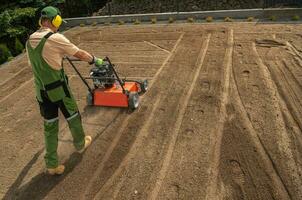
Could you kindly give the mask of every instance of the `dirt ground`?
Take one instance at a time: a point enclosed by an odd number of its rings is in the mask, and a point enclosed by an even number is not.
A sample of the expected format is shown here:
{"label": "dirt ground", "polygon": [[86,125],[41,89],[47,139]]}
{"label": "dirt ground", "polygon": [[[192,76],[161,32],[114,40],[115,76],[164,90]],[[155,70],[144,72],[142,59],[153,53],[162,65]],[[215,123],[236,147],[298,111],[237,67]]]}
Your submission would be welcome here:
{"label": "dirt ground", "polygon": [[[223,23],[219,24],[187,24],[87,27],[74,28],[64,33],[68,38],[80,47],[99,57],[109,56],[116,65],[121,76],[131,78],[148,79],[151,87],[141,98],[140,106],[135,112],[130,112],[126,109],[97,107],[87,107],[85,98],[88,91],[68,63],[63,63],[69,76],[71,86],[78,103],[82,116],[86,133],[93,136],[93,145],[83,154],[75,153],[67,125],[61,114],[59,154],[61,161],[67,167],[65,175],[52,177],[44,173],[44,148],[42,122],[34,95],[32,73],[25,56],[20,57],[0,68],[0,159],[0,198],[9,199],[159,199],[288,199],[302,199],[302,29],[302,25],[288,24]],[[89,64],[78,62],[77,66],[84,75],[89,75]]]}

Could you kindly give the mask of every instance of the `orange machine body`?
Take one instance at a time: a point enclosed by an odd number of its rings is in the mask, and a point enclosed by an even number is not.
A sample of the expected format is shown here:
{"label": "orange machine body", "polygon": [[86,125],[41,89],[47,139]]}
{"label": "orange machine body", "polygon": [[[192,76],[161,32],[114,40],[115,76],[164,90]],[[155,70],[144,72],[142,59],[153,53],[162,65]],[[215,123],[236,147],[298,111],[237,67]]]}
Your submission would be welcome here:
{"label": "orange machine body", "polygon": [[[120,107],[128,107],[128,98],[127,94],[124,94],[123,91],[122,87],[117,83],[115,83],[112,87],[104,89],[99,88],[94,90],[94,105],[97,106],[101,106]],[[130,93],[133,92],[138,92],[139,88],[138,84],[135,82],[125,82],[124,85],[124,89]]]}

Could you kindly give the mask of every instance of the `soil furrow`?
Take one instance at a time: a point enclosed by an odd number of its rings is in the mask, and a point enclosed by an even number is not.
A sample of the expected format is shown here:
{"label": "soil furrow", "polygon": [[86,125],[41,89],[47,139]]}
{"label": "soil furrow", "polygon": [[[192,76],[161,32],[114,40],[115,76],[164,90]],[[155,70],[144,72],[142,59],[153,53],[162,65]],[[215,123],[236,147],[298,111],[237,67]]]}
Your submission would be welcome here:
{"label": "soil furrow", "polygon": [[[209,153],[209,145],[211,140],[214,140],[219,113],[219,100],[222,94],[222,85],[224,73],[223,63],[226,47],[226,37],[224,32],[213,32],[211,38],[203,64],[199,74],[196,86],[193,91],[185,113],[183,119],[181,127],[175,146],[169,167],[161,188],[158,194],[158,199],[195,199],[197,196],[200,200],[205,198],[208,177],[209,163],[210,158]],[[213,55],[216,58],[214,63],[212,59]],[[216,48],[220,49],[219,53],[215,50]]]}
{"label": "soil furrow", "polygon": [[182,104],[179,109],[179,113],[175,123],[175,125],[173,129],[173,134],[170,141],[167,152],[163,159],[163,163],[158,175],[156,182],[149,197],[151,199],[156,199],[158,195],[168,169],[171,163],[171,160],[173,152],[181,127],[184,115],[185,115],[186,109],[190,99],[197,80],[199,76],[208,48],[211,36],[211,34],[209,34],[206,39],[199,55],[197,59],[196,66],[198,66],[196,70],[195,75],[189,88],[188,89],[188,93],[184,94],[184,95],[181,99]]}
{"label": "soil furrow", "polygon": [[[279,175],[279,173],[276,169],[275,162],[271,156],[271,149],[267,149],[270,145],[262,141],[265,136],[261,136],[259,126],[264,126],[264,124],[259,122],[264,111],[254,112],[262,108],[261,103],[261,99],[257,100],[260,91],[272,89],[265,89],[267,84],[257,79],[264,74],[259,66],[259,62],[247,59],[256,57],[249,52],[253,43],[244,43],[244,46],[236,41],[235,44],[234,64],[233,71],[235,79],[231,91],[231,100],[232,104],[228,106],[227,112],[229,116],[224,130],[221,171],[220,175],[222,183],[221,186],[225,194],[224,198],[235,199],[248,199],[252,198],[263,199],[290,199],[288,191]],[[263,177],[260,181],[252,177]],[[273,179],[273,185],[270,183]],[[263,93],[261,96],[266,97]],[[239,55],[247,55],[244,57]]]}
{"label": "soil furrow", "polygon": [[[172,199],[257,199],[261,200],[274,199],[290,199],[297,200],[302,198],[302,113],[302,42],[302,26],[298,24],[235,23],[197,23],[149,24],[117,26],[89,26],[73,28],[65,32],[66,36],[78,46],[98,57],[108,56],[116,66],[120,76],[135,79],[147,78],[150,82],[148,92],[141,96],[140,106],[133,112],[124,109],[86,106],[87,89],[73,69],[65,62],[65,71],[70,75],[70,84],[82,115],[84,128],[87,134],[93,136],[93,143],[84,154],[75,153],[68,127],[60,113],[59,157],[66,167],[65,173],[61,176],[51,177],[43,173],[45,166],[43,156],[43,124],[35,98],[31,72],[25,53],[0,67],[0,131],[0,152],[2,173],[0,175],[0,198],[11,199]],[[85,77],[89,76],[91,66],[84,62],[75,62],[76,66]]]}
{"label": "soil furrow", "polygon": [[[289,199],[288,194],[271,159],[271,158],[258,136],[249,117],[248,110],[244,105],[238,89],[238,84],[235,77],[237,76],[234,69],[231,79],[231,97],[229,101],[233,103],[228,107],[228,115],[231,116],[227,121],[223,141],[223,148],[221,172],[221,176],[222,180],[227,191],[233,191],[230,193],[226,192],[226,198],[237,199],[249,199],[257,197],[257,199]],[[259,176],[263,177],[261,181],[253,178]],[[266,190],[262,190],[264,185],[265,185]],[[271,192],[269,192],[268,188],[270,188]],[[225,169],[225,173],[222,172]]]}
{"label": "soil furrow", "polygon": [[[156,51],[153,50],[141,52],[139,51],[119,51],[115,51],[107,52],[102,50],[94,49],[85,48],[84,50],[90,51],[90,52],[99,57],[104,57],[106,56],[111,57],[119,57],[120,55],[132,57],[145,56],[154,57],[152,58],[162,57],[164,52],[166,54],[168,53],[161,51],[158,50]],[[101,56],[104,55],[106,55],[105,56]]]}
{"label": "soil furrow", "polygon": [[[2,97],[1,99],[0,97],[0,104],[1,104],[11,97],[12,96],[13,96],[18,92],[20,92],[20,89],[22,94],[23,93],[22,90],[28,86],[28,85],[32,85],[33,87],[33,78],[32,78],[28,80],[27,80],[21,85],[18,86],[20,87],[16,87],[15,90],[10,91],[10,92],[9,94],[7,90],[6,93],[8,93],[7,95]],[[14,85],[10,85],[10,87],[16,86]],[[2,96],[1,94],[0,96]]]}
{"label": "soil furrow", "polygon": [[[0,152],[1,157],[4,165],[6,163],[17,168],[23,168],[22,162],[19,163],[17,162],[27,158],[35,153],[35,149],[39,146],[39,150],[44,144],[38,141],[43,141],[42,119],[39,112],[38,105],[35,98],[33,81],[30,79],[27,84],[24,84],[4,99],[2,99],[1,104],[0,110],[2,114],[0,117],[0,126],[3,133],[0,141],[7,141],[2,146],[3,148]],[[16,176],[16,171],[11,171],[10,168],[3,168],[6,175],[4,181],[8,183],[13,182]],[[61,114],[60,117],[60,130],[66,129],[67,124]],[[11,146],[11,140],[16,141],[14,142],[26,140],[29,142],[23,143],[20,142],[20,145],[16,146]],[[7,152],[4,151],[8,148],[13,148],[14,150]],[[43,159],[40,159],[44,156],[40,156],[38,161],[42,162]],[[73,83],[73,78],[69,78],[72,85]],[[17,131],[19,134],[13,134],[13,131]],[[17,156],[21,159],[16,160]],[[6,161],[4,154],[8,159]],[[13,126],[14,129],[9,128]],[[69,134],[68,131],[65,133]]]}
{"label": "soil furrow", "polygon": [[294,82],[295,80],[295,84],[297,84],[302,90],[302,67],[300,70],[300,65],[299,65],[296,63],[294,58],[291,60],[282,59],[282,62],[286,69],[293,79]]}
{"label": "soil furrow", "polygon": [[143,41],[149,45],[159,49],[166,52],[167,53],[171,53],[171,52],[163,47],[160,46],[153,43],[154,42],[145,41]]}
{"label": "soil furrow", "polygon": [[[301,182],[301,180],[297,180],[297,170],[300,171],[297,167],[296,163],[293,158],[293,149],[290,148],[291,141],[287,132],[286,127],[279,105],[278,99],[280,98],[275,84],[272,79],[267,66],[263,62],[257,51],[255,43],[253,43],[252,47],[254,55],[255,55],[257,64],[261,73],[263,77],[263,83],[262,90],[266,93],[262,95],[270,98],[261,104],[266,104],[266,112],[261,111],[261,107],[258,108],[256,107],[249,111],[249,115],[250,115],[254,124],[255,130],[258,132],[260,140],[265,147],[276,169],[276,173],[280,175],[280,179],[288,193],[291,198],[296,199],[300,195],[298,191],[291,185]],[[278,140],[274,139],[271,137],[267,136],[267,132],[272,132],[270,131],[274,132],[275,138],[278,138]],[[259,108],[262,115],[252,116],[255,115],[252,111],[257,111]],[[261,123],[262,119],[265,122],[268,118],[269,117],[271,123]],[[284,174],[288,174],[289,170],[291,175],[285,177]],[[276,152],[278,152],[278,156],[274,156]],[[278,161],[278,165],[274,164]],[[282,160],[281,164],[279,162]],[[264,101],[259,99],[260,101]]]}
{"label": "soil furrow", "polygon": [[98,41],[98,40],[114,42],[121,42],[126,40],[130,42],[140,42],[152,40],[177,40],[181,34],[176,32],[176,33],[161,34],[159,33],[153,33],[143,34],[145,33],[139,34],[135,33],[131,34],[102,34],[101,38],[96,34],[87,36],[85,37],[81,37],[81,41],[82,43],[86,41]]}
{"label": "soil furrow", "polygon": [[[168,61],[171,59],[172,59],[173,54],[170,54],[163,63],[157,72],[154,76],[153,80],[149,86],[149,88],[152,88],[153,83],[157,80],[162,71],[166,66]],[[173,53],[178,48],[179,44],[183,38],[183,34],[182,34],[177,41],[172,51]],[[117,173],[118,173],[121,168],[121,166],[126,165],[122,163],[127,163],[127,155],[124,160],[124,161],[121,162],[120,167],[114,172]],[[101,167],[99,167],[95,177],[103,170],[103,166]],[[153,107],[153,109],[157,107],[155,106],[158,104],[154,104]],[[87,188],[87,189],[91,189],[92,186],[88,187]],[[112,181],[114,176],[114,174],[111,179]],[[153,119],[151,118],[149,117],[149,119]],[[91,181],[95,181],[97,180],[93,180]],[[147,125],[149,124],[147,123],[146,123]],[[134,144],[136,144],[135,141]],[[111,180],[107,181],[108,182]],[[158,99],[160,99],[159,97]],[[152,111],[151,113],[153,113]]]}
{"label": "soil furrow", "polygon": [[[95,153],[91,152],[92,155],[95,154],[100,156],[96,159],[99,161],[95,162],[91,167],[91,164],[85,166],[91,169],[91,168],[94,170],[91,170],[92,172],[98,170],[102,168],[102,162],[106,162],[106,159],[104,159],[104,156],[110,156],[110,146],[114,145],[109,143],[111,140],[111,142],[115,140],[115,141],[119,139],[116,139],[118,135],[114,134],[114,137],[110,140],[106,141],[107,144],[111,144],[107,146],[106,151],[100,155],[100,153],[96,153],[100,151],[100,149],[96,150],[91,150]],[[167,60],[172,56],[168,56],[168,57],[158,71],[158,72],[153,78],[155,81],[160,74],[160,71],[165,67]],[[69,194],[69,198],[75,197],[74,198],[79,197],[79,194],[82,195],[84,191],[78,194],[76,193],[74,193],[70,196]],[[175,45],[175,50],[182,38],[181,36]],[[96,145],[101,145],[97,143],[102,143],[102,140],[98,140]],[[78,182],[78,180],[74,180],[73,182]],[[143,110],[143,108],[140,108],[140,110]],[[92,167],[98,167],[93,169]],[[97,185],[91,185],[95,187]],[[151,87],[153,85],[150,85],[150,89]],[[128,120],[125,120],[125,124],[126,122]],[[96,178],[92,178],[90,179],[95,179]],[[93,183],[93,180],[92,181],[89,181]],[[124,132],[121,133],[125,133],[125,130]],[[143,102],[140,103],[143,104]],[[91,176],[89,175],[88,175],[89,177]],[[84,188],[83,188],[84,190],[86,189]],[[90,184],[89,182],[87,183]],[[85,120],[87,120],[86,118]],[[109,151],[108,149],[109,147]],[[91,175],[93,175],[92,173]],[[89,188],[88,186],[87,188]],[[86,185],[87,187],[87,184]]]}
{"label": "soil furrow", "polygon": [[[150,134],[145,139],[141,147],[136,153],[135,157],[125,168],[121,173],[113,182],[114,183],[119,180],[126,178],[123,185],[117,188],[113,185],[109,185],[107,190],[105,190],[97,196],[98,199],[107,198],[112,198],[112,194],[118,189],[121,189],[117,196],[118,199],[125,195],[125,198],[129,198],[135,194],[133,193],[135,189],[140,192],[136,198],[146,198],[139,195],[145,195],[148,193],[143,190],[149,190],[150,178],[154,183],[160,166],[162,162],[159,158],[163,156],[167,150],[169,138],[171,137],[173,126],[179,111],[179,96],[184,93],[183,85],[180,89],[179,85],[187,84],[191,83],[184,79],[186,76],[192,77],[196,62],[201,46],[201,42],[204,37],[196,37],[192,38],[189,34],[185,34],[183,38],[175,52],[175,55],[166,68],[162,72],[161,77],[167,77],[167,75],[172,74],[177,75],[178,79],[163,79],[154,86],[153,94],[149,90],[149,94],[145,100],[148,100],[149,95],[155,95],[163,94],[163,98],[160,99],[159,107],[156,111],[156,117],[152,122],[149,130]],[[181,60],[188,54],[194,55],[195,59],[189,60]],[[189,41],[195,41],[195,45],[188,51],[188,47]],[[114,157],[122,154],[121,150],[117,149],[113,154]],[[168,115],[173,113],[173,117],[166,118]],[[140,163],[135,160],[144,158]],[[159,88],[167,88],[163,91]],[[125,137],[125,141],[130,140]],[[141,130],[141,126],[140,128],[135,130]],[[158,146],[158,149],[153,147]],[[108,193],[108,190],[113,192]],[[184,66],[180,68],[177,66]]]}
{"label": "soil furrow", "polygon": [[302,60],[302,56],[300,52],[296,47],[291,44],[291,43],[288,42],[286,43],[287,45],[294,54],[299,57],[300,60]]}
{"label": "soil furrow", "polygon": [[2,100],[2,99],[10,97],[8,96],[13,93],[20,88],[24,87],[27,83],[33,80],[32,77],[32,73],[30,68],[23,68],[25,69],[19,72],[18,75],[11,78],[4,83],[0,85],[0,104]]}
{"label": "soil furrow", "polygon": [[[129,152],[125,157],[119,166],[115,171],[113,175],[110,178],[101,188],[95,196],[94,199],[100,199],[99,195],[104,193],[102,192],[108,190],[108,186],[112,185],[115,178],[124,170],[126,166],[134,157],[139,148],[141,148],[144,138],[148,137],[149,133],[148,130],[152,121],[155,116],[155,110],[158,109],[159,101],[161,98],[161,96],[159,96],[154,104],[149,116],[146,120],[144,124],[136,138]],[[120,190],[126,179],[127,178],[124,178],[117,184],[116,189],[113,194],[113,198],[116,198]],[[99,170],[99,172],[95,174],[97,175],[101,172]]]}
{"label": "soil furrow", "polygon": [[224,125],[227,115],[226,110],[226,106],[229,102],[230,77],[231,71],[231,66],[233,61],[232,59],[234,44],[234,33],[233,28],[229,30],[227,46],[224,63],[223,65],[225,69],[224,76],[223,91],[219,108],[220,108],[220,115],[218,120],[217,135],[215,139],[212,144],[213,144],[211,152],[212,161],[211,159],[210,163],[211,167],[210,168],[210,176],[213,177],[209,180],[207,189],[206,198],[206,199],[221,198],[221,197],[218,191],[219,190],[218,181],[220,158],[221,145],[223,134]]}
{"label": "soil furrow", "polygon": [[26,68],[30,68],[28,63],[26,54],[23,54],[19,56],[21,57],[17,59],[10,62],[8,66],[8,64],[4,66],[0,67],[0,75],[1,73],[0,85],[4,84],[11,79],[15,77],[18,77]]}
{"label": "soil furrow", "polygon": [[[224,132],[224,136],[222,144],[223,148],[223,152],[221,157],[222,163],[220,167],[221,173],[220,171],[221,180],[226,191],[224,195],[225,198],[236,199],[252,199],[256,197],[259,199],[289,199],[288,192],[282,182],[271,158],[256,132],[252,122],[250,121],[248,112],[243,103],[238,90],[236,81],[232,75],[231,84],[231,96],[230,100],[232,104],[228,106],[228,115],[231,116],[227,121]],[[261,181],[253,178],[258,176],[262,177]],[[262,190],[264,186],[266,189]]]}
{"label": "soil furrow", "polygon": [[301,101],[302,97],[301,92],[302,92],[300,87],[295,80],[289,73],[285,71],[287,69],[281,69],[285,66],[280,63],[281,62],[275,61],[277,62],[268,62],[267,65],[272,75],[272,77],[276,84],[279,90],[280,96],[284,99],[288,106],[289,110],[293,115],[295,120],[296,120],[299,125],[299,126],[302,131],[302,103]]}

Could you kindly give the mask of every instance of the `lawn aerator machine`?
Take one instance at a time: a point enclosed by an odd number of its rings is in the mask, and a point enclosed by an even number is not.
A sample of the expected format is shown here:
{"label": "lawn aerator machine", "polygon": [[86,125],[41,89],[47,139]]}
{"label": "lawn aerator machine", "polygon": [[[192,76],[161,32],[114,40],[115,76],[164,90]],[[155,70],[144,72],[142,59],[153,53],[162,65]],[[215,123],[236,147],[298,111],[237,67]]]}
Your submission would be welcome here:
{"label": "lawn aerator machine", "polygon": [[[96,66],[91,69],[89,77],[83,77],[74,64],[73,61],[81,61],[77,59],[66,57],[65,58],[71,65],[84,83],[88,89],[87,101],[87,105],[98,106],[121,107],[127,107],[131,109],[136,109],[139,105],[139,95],[145,93],[148,88],[148,81],[144,80],[140,81],[136,80],[121,79],[118,75],[115,69],[115,65],[111,63],[110,59],[108,57],[104,57],[102,66],[96,67]],[[88,78],[92,80],[94,86],[93,88],[87,83]]]}

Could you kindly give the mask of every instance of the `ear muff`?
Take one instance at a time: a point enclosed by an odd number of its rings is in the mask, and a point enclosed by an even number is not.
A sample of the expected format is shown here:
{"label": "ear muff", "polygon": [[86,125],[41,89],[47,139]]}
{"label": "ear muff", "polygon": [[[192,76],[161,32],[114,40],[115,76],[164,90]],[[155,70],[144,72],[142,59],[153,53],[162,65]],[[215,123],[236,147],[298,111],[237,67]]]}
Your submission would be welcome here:
{"label": "ear muff", "polygon": [[52,23],[56,28],[59,28],[63,21],[60,15],[57,15],[53,18]]}

